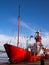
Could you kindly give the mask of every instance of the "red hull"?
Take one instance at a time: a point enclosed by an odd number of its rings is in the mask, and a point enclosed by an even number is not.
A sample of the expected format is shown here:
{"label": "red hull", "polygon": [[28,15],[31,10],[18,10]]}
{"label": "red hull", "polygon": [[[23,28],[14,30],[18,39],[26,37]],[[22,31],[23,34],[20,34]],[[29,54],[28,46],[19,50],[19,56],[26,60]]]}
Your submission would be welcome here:
{"label": "red hull", "polygon": [[32,53],[24,49],[17,47],[13,45],[7,44],[4,45],[4,46],[7,54],[9,58],[9,61],[12,62],[17,62],[26,61],[30,62],[38,60],[42,59],[41,58],[41,56],[36,56],[35,52],[33,56]]}

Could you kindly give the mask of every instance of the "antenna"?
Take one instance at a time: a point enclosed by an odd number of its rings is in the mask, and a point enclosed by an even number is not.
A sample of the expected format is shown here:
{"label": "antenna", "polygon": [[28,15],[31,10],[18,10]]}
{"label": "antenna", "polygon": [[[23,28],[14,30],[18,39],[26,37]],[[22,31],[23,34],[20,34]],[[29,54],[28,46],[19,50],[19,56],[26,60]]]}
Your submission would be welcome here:
{"label": "antenna", "polygon": [[19,2],[18,13],[18,41],[17,46],[19,46],[20,42],[20,4]]}

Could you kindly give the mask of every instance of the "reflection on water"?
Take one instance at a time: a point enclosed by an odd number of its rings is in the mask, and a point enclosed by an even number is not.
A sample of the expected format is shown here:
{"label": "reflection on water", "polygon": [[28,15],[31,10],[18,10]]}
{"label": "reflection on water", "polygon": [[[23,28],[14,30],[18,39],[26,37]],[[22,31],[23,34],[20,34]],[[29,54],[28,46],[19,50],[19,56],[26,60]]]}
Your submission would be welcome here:
{"label": "reflection on water", "polygon": [[1,52],[0,53],[0,62],[9,62],[8,59],[8,57],[6,53],[4,52],[5,53]]}

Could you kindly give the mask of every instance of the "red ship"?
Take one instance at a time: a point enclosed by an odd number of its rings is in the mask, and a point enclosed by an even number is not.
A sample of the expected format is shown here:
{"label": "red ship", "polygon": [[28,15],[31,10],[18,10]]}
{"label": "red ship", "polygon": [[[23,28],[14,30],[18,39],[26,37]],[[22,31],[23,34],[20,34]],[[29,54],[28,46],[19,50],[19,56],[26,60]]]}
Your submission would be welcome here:
{"label": "red ship", "polygon": [[[39,60],[43,57],[45,57],[44,52],[46,51],[44,49],[41,41],[42,39],[40,35],[40,32],[38,31],[36,32],[37,36],[35,38],[36,41],[33,46],[28,46],[27,49],[20,48],[19,46],[20,42],[19,43],[20,30],[20,4],[19,6],[19,10],[18,23],[18,42],[17,46],[12,45],[5,43],[7,44],[4,44],[5,49],[8,56],[9,60],[11,63],[15,63],[24,61],[31,62]],[[43,51],[41,54],[40,51]],[[32,51],[27,50],[30,49]]]}
{"label": "red ship", "polygon": [[[44,52],[43,50],[43,53],[40,54],[39,55],[40,50],[44,49],[43,48],[41,41],[41,36],[39,36],[39,32],[36,32],[37,34],[36,38],[35,36],[36,43],[34,43],[33,47],[31,45],[29,48],[29,45],[27,49],[24,49],[17,46],[12,45],[5,43],[7,44],[4,44],[5,49],[8,56],[10,62],[15,63],[24,61],[31,62],[39,60],[43,57],[45,56],[43,54]],[[30,52],[29,49],[31,49],[31,50]],[[37,46],[39,46],[39,50],[38,47]],[[33,49],[30,48],[32,47]]]}

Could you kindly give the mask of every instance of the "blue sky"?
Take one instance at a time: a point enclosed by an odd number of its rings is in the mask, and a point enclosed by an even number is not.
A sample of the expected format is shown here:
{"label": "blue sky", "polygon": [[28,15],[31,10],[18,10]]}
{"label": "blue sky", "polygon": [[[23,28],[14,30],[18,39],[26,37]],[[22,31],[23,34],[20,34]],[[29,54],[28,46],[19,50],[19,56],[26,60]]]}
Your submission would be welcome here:
{"label": "blue sky", "polygon": [[[20,6],[21,4],[20,8],[21,6],[20,11],[20,17],[21,23],[20,21],[21,25],[20,30],[21,28],[20,32],[23,36],[24,35],[28,36],[34,33],[33,32],[34,30],[37,31],[35,30],[40,29],[45,32],[49,32],[49,0],[20,0]],[[14,34],[17,35],[17,26],[18,12],[18,0],[0,0],[0,34],[3,34],[11,36]],[[32,32],[32,30],[33,30],[33,31]]]}

